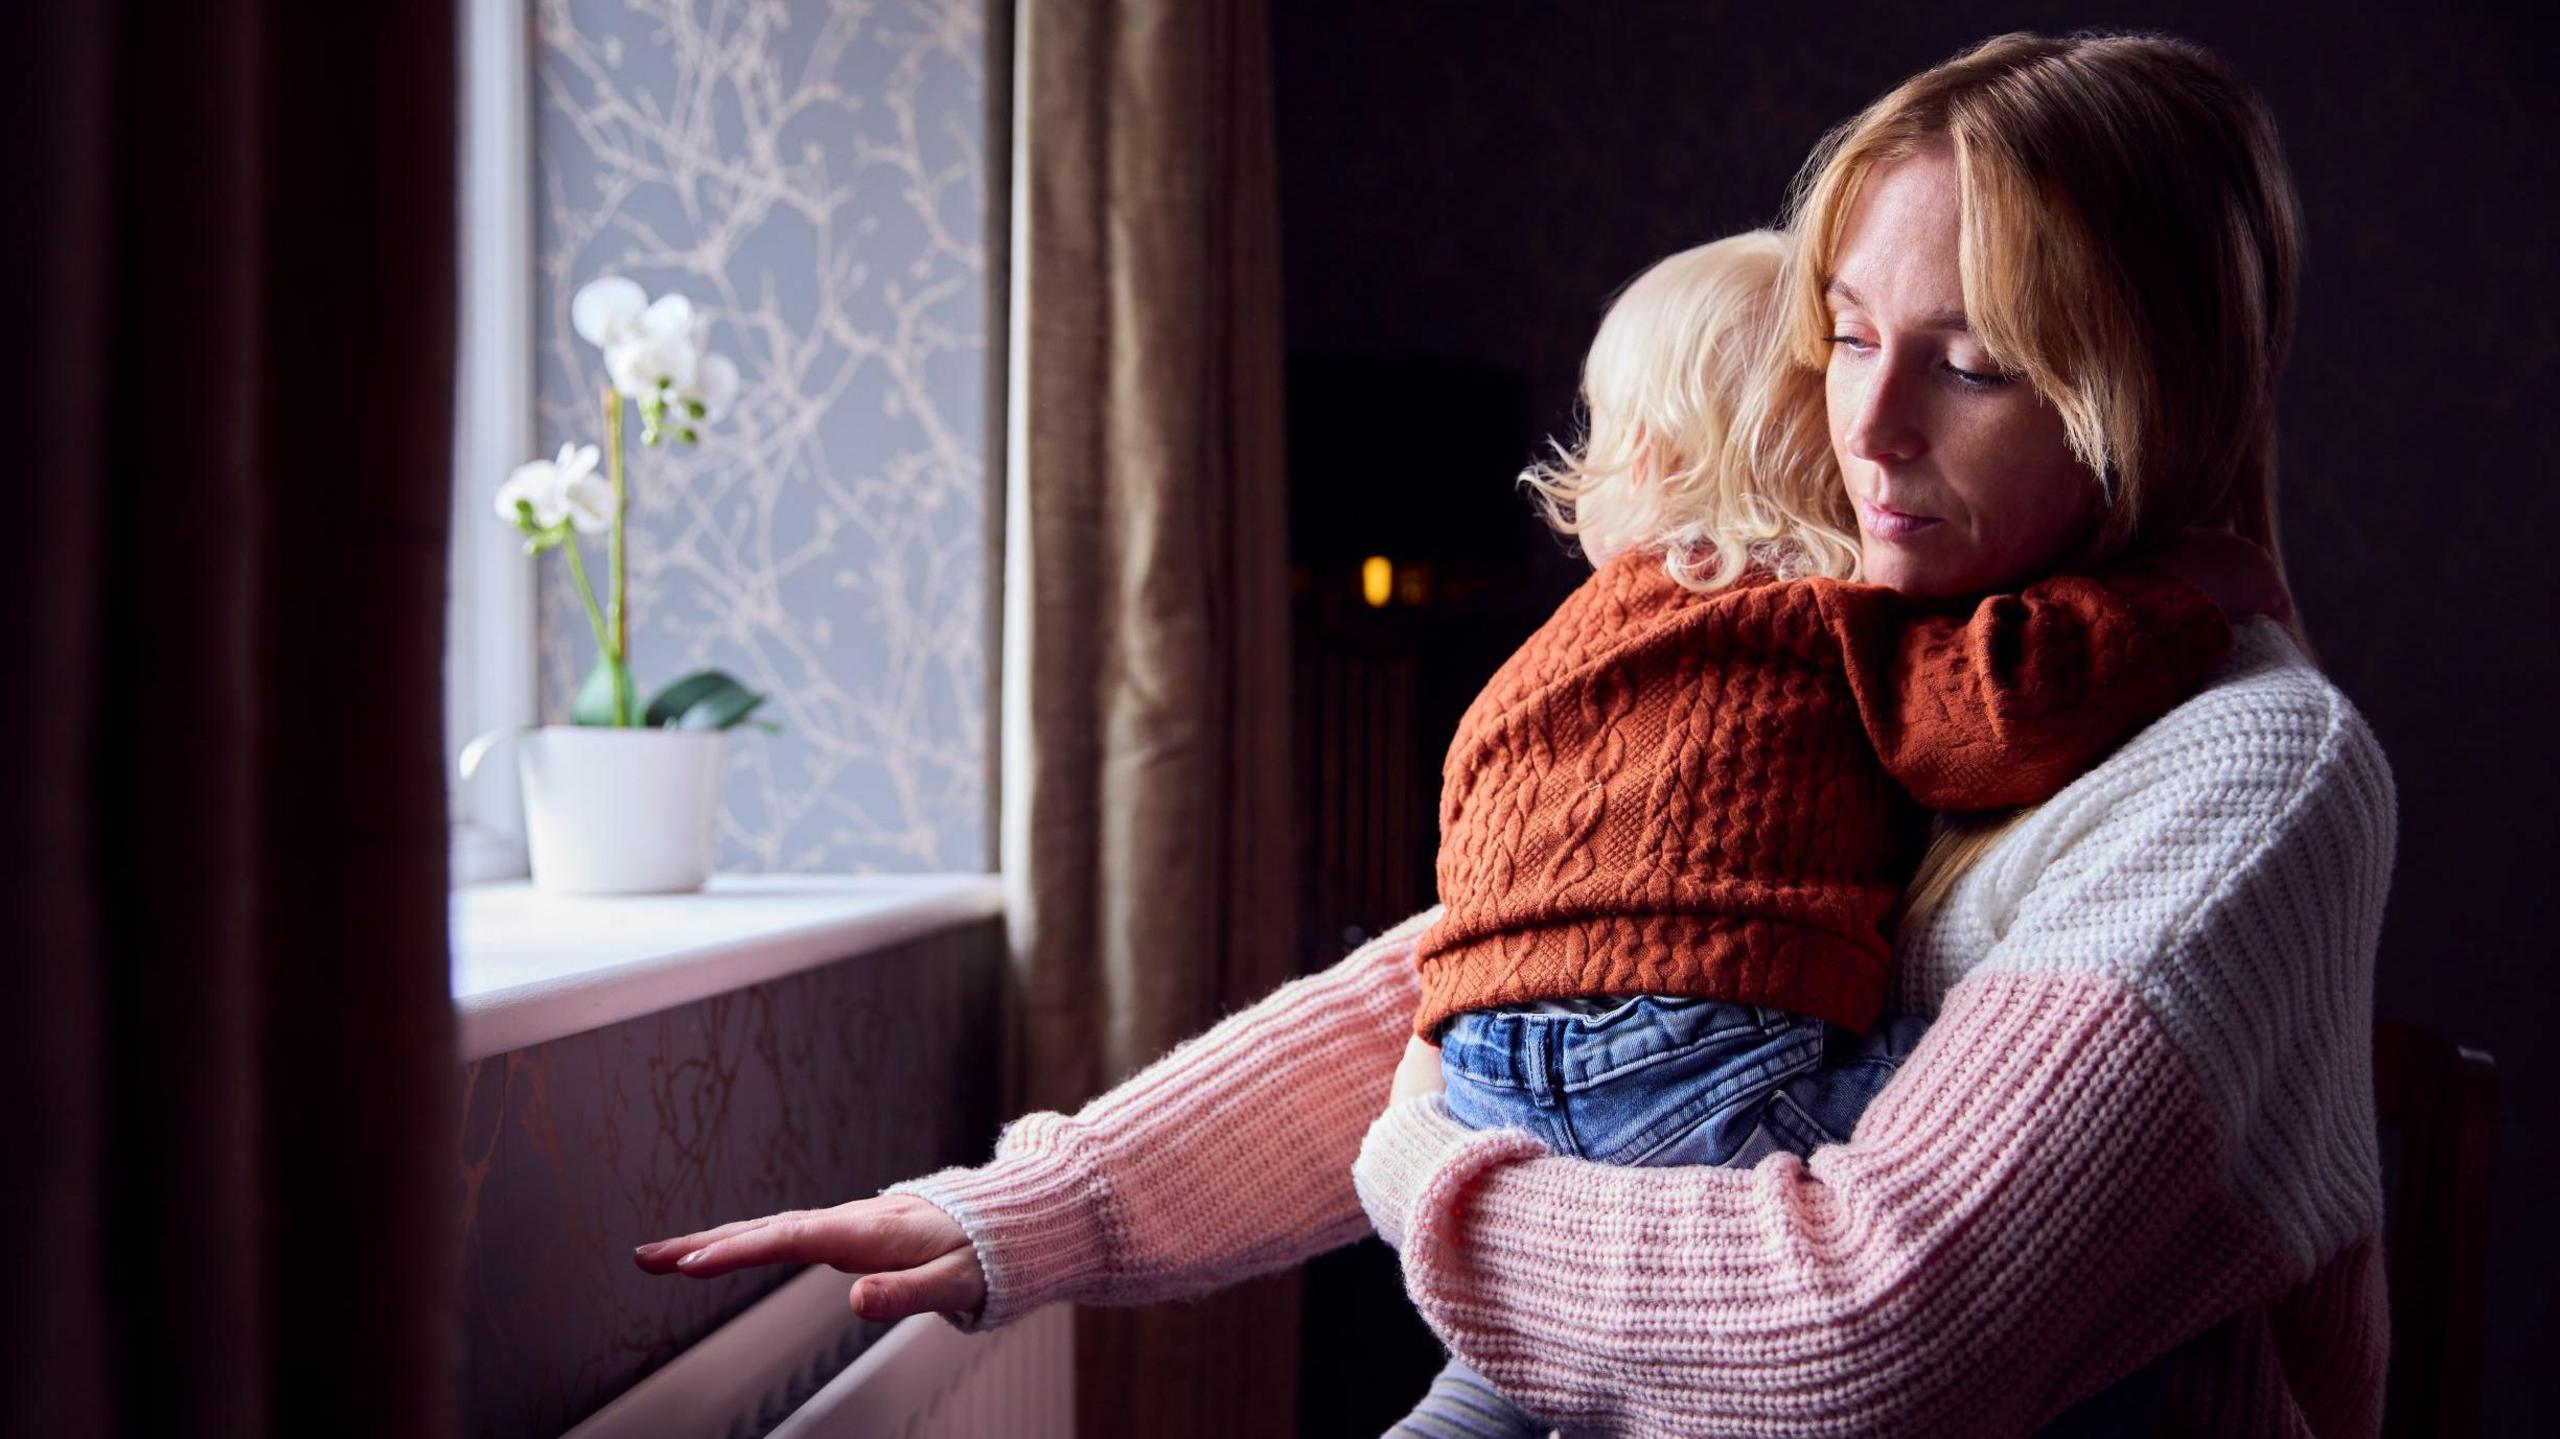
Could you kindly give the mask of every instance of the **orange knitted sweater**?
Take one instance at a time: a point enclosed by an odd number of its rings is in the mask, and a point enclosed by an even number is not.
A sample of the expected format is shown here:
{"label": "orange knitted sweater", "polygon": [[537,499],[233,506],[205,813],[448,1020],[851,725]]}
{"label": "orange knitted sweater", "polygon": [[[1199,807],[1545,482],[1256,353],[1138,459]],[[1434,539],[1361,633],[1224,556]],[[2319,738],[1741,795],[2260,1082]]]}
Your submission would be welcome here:
{"label": "orange knitted sweater", "polygon": [[1927,813],[2039,803],[2192,690],[2231,646],[2230,625],[2204,594],[2156,567],[2126,563],[2092,575],[2060,575],[1973,602],[1921,602],[1882,586],[1751,576],[1711,595],[1686,590],[1664,572],[1659,551],[1637,550],[1601,566],[1497,672],[1462,718],[1445,763],[1437,883],[1446,912],[1414,949],[1423,993],[1413,1031],[1428,1040],[1456,1012],[1539,998],[1626,992],[1693,994],[1813,1015],[1863,1032],[1877,1020],[1890,968],[1885,921],[1925,842]]}

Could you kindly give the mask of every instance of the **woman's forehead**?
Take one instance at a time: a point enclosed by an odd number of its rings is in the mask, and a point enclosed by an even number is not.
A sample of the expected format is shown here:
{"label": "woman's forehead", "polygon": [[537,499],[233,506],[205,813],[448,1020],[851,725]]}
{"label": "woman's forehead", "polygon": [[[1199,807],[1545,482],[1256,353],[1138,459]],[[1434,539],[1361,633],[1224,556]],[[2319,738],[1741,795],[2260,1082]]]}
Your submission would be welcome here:
{"label": "woman's forehead", "polygon": [[1844,223],[1824,287],[1830,300],[1889,316],[1914,328],[1964,329],[1965,306],[1959,262],[1960,230],[1959,187],[1952,153],[1939,148],[1879,163],[1863,184]]}

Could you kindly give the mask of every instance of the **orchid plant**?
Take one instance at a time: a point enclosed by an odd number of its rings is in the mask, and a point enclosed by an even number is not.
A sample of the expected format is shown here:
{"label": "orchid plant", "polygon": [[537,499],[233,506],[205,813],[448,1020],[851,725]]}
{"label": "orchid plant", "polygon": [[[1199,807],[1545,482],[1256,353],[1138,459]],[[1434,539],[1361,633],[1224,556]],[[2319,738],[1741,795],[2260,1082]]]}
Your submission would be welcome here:
{"label": "orchid plant", "polygon": [[[699,442],[699,427],[721,418],[739,392],[739,372],[727,357],[706,350],[708,320],[680,293],[650,299],[639,284],[611,275],[588,284],[571,301],[571,321],[576,332],[603,352],[608,382],[602,393],[603,423],[602,475],[597,445],[565,444],[553,459],[538,459],[516,468],[497,493],[497,513],[526,536],[525,554],[564,550],[600,653],[572,704],[576,725],[724,729],[746,721],[771,733],[775,725],[746,719],[765,699],[716,668],[679,677],[641,706],[629,666],[629,622],[624,554],[629,493],[624,474],[624,418],[634,404],[642,417],[641,445]],[[609,596],[601,609],[583,561],[579,536],[608,536]]]}

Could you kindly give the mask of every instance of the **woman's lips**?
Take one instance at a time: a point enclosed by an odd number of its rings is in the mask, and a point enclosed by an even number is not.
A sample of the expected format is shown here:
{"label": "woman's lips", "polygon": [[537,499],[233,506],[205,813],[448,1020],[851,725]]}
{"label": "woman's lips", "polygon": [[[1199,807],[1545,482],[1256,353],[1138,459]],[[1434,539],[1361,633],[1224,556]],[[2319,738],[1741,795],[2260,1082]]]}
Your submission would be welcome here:
{"label": "woman's lips", "polygon": [[1906,513],[1890,509],[1860,498],[1852,498],[1862,529],[1871,536],[1883,540],[1897,540],[1906,539],[1941,522],[1939,518]]}

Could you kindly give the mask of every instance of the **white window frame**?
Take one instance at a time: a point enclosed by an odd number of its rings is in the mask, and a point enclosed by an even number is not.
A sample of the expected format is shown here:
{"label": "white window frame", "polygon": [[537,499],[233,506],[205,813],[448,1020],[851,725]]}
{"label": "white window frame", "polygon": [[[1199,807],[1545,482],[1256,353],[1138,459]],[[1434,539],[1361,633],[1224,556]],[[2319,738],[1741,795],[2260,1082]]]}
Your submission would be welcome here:
{"label": "white window frame", "polygon": [[518,534],[494,514],[494,494],[508,472],[533,454],[533,275],[531,78],[526,0],[469,0],[461,13],[457,301],[459,313],[453,443],[453,493],[445,679],[446,774],[451,825],[451,882],[458,886],[528,873],[513,746],[500,745],[466,785],[458,772],[459,751],[475,736],[500,728],[536,723],[538,716],[535,573]]}

